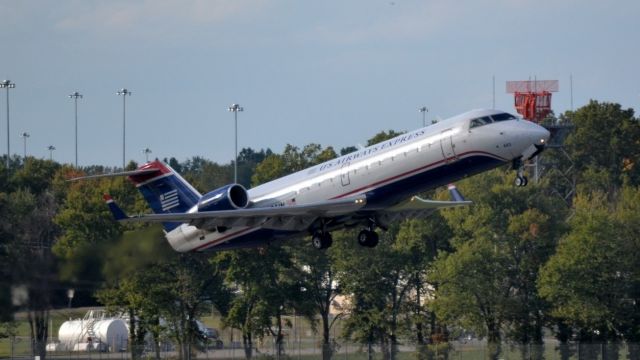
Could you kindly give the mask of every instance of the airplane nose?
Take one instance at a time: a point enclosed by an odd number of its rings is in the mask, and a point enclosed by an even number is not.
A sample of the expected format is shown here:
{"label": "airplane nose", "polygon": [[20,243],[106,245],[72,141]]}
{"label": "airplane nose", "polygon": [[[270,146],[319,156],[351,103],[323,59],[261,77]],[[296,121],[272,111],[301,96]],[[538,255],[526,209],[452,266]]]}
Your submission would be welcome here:
{"label": "airplane nose", "polygon": [[535,145],[541,145],[546,146],[550,138],[550,132],[545,128],[539,125],[535,124],[536,129],[535,129],[534,133],[535,133],[533,141]]}

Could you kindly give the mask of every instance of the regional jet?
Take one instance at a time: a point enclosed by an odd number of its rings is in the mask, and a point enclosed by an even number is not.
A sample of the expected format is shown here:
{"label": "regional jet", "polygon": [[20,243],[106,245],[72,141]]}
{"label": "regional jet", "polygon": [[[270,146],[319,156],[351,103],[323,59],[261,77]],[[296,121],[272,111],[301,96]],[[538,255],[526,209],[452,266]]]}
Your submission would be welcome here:
{"label": "regional jet", "polygon": [[319,250],[332,245],[331,231],[347,227],[361,227],[357,240],[361,246],[375,247],[380,239],[375,229],[386,229],[391,222],[408,217],[423,216],[439,209],[470,205],[453,186],[449,186],[453,199],[449,201],[426,200],[416,195],[420,192],[442,186],[510,162],[517,171],[516,186],[525,186],[527,182],[523,168],[524,161],[531,159],[544,149],[550,134],[545,128],[502,111],[494,110],[474,110],[407,133],[247,190],[240,184],[230,184],[202,195],[168,165],[158,160],[146,163],[133,171],[88,177],[125,175],[136,185],[154,213],[127,216],[108,194],[104,198],[117,221],[159,222],[163,225],[166,237],[172,247],[178,252],[203,251],[262,246],[273,241],[306,234],[310,235],[312,245]]}

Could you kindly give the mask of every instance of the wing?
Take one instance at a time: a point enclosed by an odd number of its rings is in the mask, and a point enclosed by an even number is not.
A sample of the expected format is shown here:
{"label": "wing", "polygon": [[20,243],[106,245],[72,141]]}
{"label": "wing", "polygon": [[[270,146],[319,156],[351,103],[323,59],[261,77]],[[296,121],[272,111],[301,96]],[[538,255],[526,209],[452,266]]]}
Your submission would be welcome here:
{"label": "wing", "polygon": [[464,199],[464,198],[453,184],[448,186],[448,188],[453,201],[441,201],[424,199],[418,196],[414,196],[407,200],[387,209],[382,211],[378,211],[376,215],[379,221],[386,224],[402,219],[409,218],[424,217],[440,209],[472,205],[473,202]]}
{"label": "wing", "polygon": [[305,230],[318,218],[330,218],[356,212],[366,205],[366,196],[364,194],[346,198],[330,200],[301,205],[270,207],[250,208],[231,210],[184,213],[146,214],[127,216],[113,201],[109,196],[105,194],[105,199],[116,220],[123,221],[162,222],[181,222],[188,223],[201,229],[210,230],[220,227],[260,226],[267,229],[290,230]]}

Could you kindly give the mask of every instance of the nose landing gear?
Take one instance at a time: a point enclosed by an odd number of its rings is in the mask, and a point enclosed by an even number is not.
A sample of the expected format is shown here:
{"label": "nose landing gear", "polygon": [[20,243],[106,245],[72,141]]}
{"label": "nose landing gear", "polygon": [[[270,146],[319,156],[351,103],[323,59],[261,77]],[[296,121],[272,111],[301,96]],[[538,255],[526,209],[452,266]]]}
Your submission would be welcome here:
{"label": "nose landing gear", "polygon": [[519,187],[522,187],[527,186],[528,182],[528,178],[524,175],[524,164],[520,157],[517,159],[513,160],[513,169],[517,171],[517,175],[515,181],[515,185]]}

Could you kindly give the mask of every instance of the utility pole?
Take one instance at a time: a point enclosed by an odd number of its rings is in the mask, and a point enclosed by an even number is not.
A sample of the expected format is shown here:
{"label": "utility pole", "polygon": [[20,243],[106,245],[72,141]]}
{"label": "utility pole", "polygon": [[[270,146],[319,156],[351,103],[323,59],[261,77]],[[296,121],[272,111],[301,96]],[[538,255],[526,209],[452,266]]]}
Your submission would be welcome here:
{"label": "utility pole", "polygon": [[19,135],[23,138],[24,143],[24,147],[23,156],[24,161],[26,162],[27,152],[27,140],[30,136],[30,134],[26,132],[24,132]]}
{"label": "utility pole", "polygon": [[49,150],[50,154],[50,159],[52,162],[52,155],[54,150],[56,150],[55,146],[51,145],[50,145],[46,148]]}
{"label": "utility pole", "polygon": [[243,107],[242,107],[238,104],[232,104],[227,110],[234,113],[235,125],[235,150],[234,171],[234,183],[237,183],[237,165],[238,159],[237,142],[238,136],[237,115],[239,111],[241,112],[243,111]]}
{"label": "utility pole", "polygon": [[9,108],[9,89],[15,88],[15,83],[13,83],[9,80],[5,80],[0,83],[0,88],[6,88],[6,107],[7,129],[7,153],[6,166],[8,170],[10,166],[10,122],[9,113],[10,115]]}
{"label": "utility pole", "polygon": [[145,154],[146,161],[144,162],[148,162],[149,160],[149,154],[153,153],[152,152],[151,149],[149,149],[148,147],[144,149],[143,148],[142,153]]}
{"label": "utility pole", "polygon": [[78,98],[83,98],[83,95],[76,91],[68,96],[73,99],[74,99],[75,109],[75,166],[77,169],[78,165],[78,108],[77,106],[78,102]]}
{"label": "utility pole", "polygon": [[122,154],[122,168],[124,171],[126,165],[125,161],[126,141],[126,98],[127,96],[131,96],[132,92],[127,90],[125,87],[117,92],[117,95],[122,95],[123,97],[123,135]]}
{"label": "utility pole", "polygon": [[426,125],[426,113],[428,112],[428,108],[425,106],[418,108],[418,110],[421,114],[422,112],[422,117],[423,127],[427,126]]}

